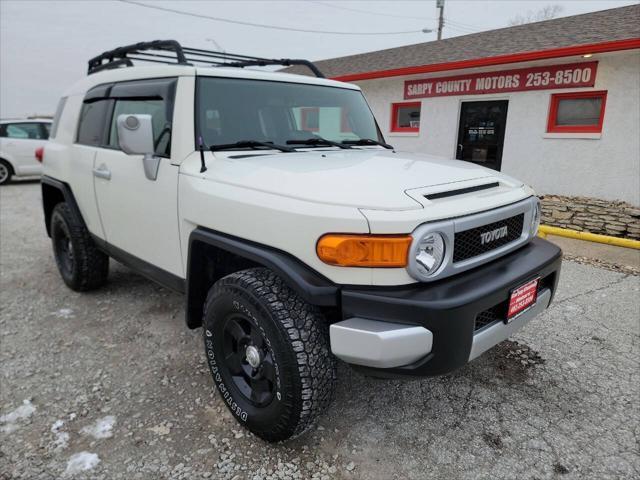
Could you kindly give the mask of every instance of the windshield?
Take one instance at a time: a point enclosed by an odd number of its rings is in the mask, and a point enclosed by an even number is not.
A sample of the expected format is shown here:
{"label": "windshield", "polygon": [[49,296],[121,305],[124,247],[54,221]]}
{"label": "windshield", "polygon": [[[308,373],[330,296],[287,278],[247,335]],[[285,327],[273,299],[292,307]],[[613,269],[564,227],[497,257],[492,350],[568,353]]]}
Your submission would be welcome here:
{"label": "windshield", "polygon": [[[362,139],[381,139],[374,118],[361,92],[357,90],[314,85],[243,79],[210,77],[198,77],[196,111],[196,136],[201,136],[206,147],[250,140],[284,145],[313,138],[321,138],[335,142],[352,141]],[[309,145],[293,146],[300,149]]]}

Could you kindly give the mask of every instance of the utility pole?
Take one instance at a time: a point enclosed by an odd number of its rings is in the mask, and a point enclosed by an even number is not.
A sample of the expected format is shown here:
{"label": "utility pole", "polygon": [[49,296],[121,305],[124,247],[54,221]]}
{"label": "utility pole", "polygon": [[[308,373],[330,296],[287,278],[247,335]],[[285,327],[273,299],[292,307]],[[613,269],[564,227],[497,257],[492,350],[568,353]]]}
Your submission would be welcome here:
{"label": "utility pole", "polygon": [[443,14],[444,8],[444,0],[436,0],[436,7],[440,10],[439,15],[438,31],[437,36],[437,40],[441,40],[442,38],[442,33],[444,22]]}

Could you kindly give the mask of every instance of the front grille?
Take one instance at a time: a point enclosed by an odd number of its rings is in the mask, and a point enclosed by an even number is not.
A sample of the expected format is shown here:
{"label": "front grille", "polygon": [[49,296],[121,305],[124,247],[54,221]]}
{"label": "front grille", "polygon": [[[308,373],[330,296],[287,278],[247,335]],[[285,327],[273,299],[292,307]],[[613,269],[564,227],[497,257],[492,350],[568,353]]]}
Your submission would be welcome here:
{"label": "front grille", "polygon": [[[524,219],[524,214],[520,214],[515,216],[482,226],[456,233],[454,239],[453,262],[457,262],[472,258],[500,247],[517,240],[522,234]],[[507,233],[503,237],[490,239],[483,244],[482,241],[482,234],[503,228],[507,227]]]}
{"label": "front grille", "polygon": [[474,331],[477,331],[484,327],[492,324],[498,321],[502,320],[498,311],[498,305],[489,309],[479,313],[476,317]]}

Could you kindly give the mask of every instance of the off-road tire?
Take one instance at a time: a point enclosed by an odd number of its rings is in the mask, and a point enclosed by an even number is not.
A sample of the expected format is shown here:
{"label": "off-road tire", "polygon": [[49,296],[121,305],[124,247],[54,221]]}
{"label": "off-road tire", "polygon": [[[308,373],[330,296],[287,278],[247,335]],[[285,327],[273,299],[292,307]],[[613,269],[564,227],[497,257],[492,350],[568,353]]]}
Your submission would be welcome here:
{"label": "off-road tire", "polygon": [[[336,367],[334,358],[330,352],[328,326],[319,309],[305,302],[274,273],[266,268],[253,268],[231,274],[216,282],[210,290],[204,307],[203,334],[207,358],[214,381],[227,407],[241,424],[256,435],[269,442],[283,441],[300,435],[313,426],[319,415],[325,411],[332,401],[336,378]],[[222,354],[224,350],[225,328],[231,318],[243,317],[256,326],[267,342],[263,345],[266,357],[273,359],[270,370],[276,372],[276,381],[269,384],[274,386],[276,393],[268,405],[258,407],[238,387]],[[246,357],[244,367],[248,366]]]}
{"label": "off-road tire", "polygon": [[53,210],[50,223],[51,235],[55,261],[59,271],[66,285],[74,291],[86,291],[98,288],[106,282],[109,266],[109,257],[97,248],[84,224],[76,216],[65,202],[56,205]]}
{"label": "off-road tire", "polygon": [[0,159],[0,185],[6,184],[10,182],[13,175],[13,170],[11,166],[6,160]]}

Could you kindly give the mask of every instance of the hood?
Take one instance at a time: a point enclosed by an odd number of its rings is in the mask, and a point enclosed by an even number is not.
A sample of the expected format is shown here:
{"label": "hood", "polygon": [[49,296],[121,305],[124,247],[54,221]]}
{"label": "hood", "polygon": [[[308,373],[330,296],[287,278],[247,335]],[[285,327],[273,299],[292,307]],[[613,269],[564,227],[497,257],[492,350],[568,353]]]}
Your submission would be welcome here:
{"label": "hood", "polygon": [[260,152],[215,152],[216,160],[204,174],[207,179],[312,202],[379,210],[399,210],[422,209],[423,205],[406,191],[440,186],[445,189],[447,184],[466,183],[472,180],[493,178],[514,187],[513,181],[495,171],[471,163],[423,154],[418,154],[377,149],[329,150],[315,149],[293,153],[268,154]]}

